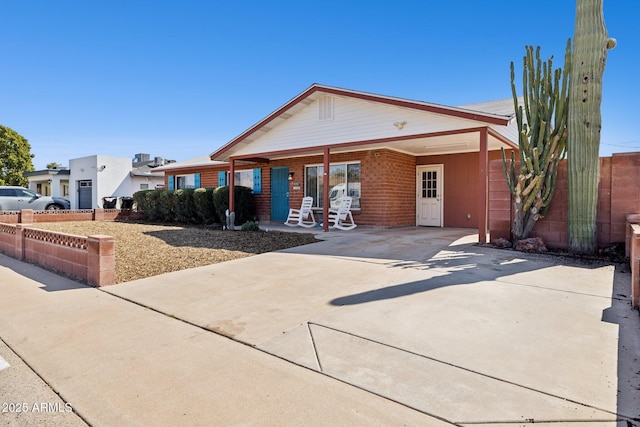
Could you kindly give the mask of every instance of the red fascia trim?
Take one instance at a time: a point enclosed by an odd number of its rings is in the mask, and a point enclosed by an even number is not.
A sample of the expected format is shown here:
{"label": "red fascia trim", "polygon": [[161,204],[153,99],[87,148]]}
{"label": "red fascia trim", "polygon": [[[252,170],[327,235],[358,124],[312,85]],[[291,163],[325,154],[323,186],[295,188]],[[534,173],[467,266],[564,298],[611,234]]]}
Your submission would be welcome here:
{"label": "red fascia trim", "polygon": [[281,115],[293,106],[312,94],[317,90],[317,86],[311,86],[311,87],[293,99],[277,110],[275,111],[235,138],[215,152],[209,156],[212,160],[221,154],[234,146],[242,140],[259,130],[262,127]]}
{"label": "red fascia trim", "polygon": [[519,149],[519,145],[516,143],[514,143],[506,138],[505,137],[494,130],[488,127],[488,131],[489,135],[499,140],[507,145],[512,149],[516,150],[517,152]]}

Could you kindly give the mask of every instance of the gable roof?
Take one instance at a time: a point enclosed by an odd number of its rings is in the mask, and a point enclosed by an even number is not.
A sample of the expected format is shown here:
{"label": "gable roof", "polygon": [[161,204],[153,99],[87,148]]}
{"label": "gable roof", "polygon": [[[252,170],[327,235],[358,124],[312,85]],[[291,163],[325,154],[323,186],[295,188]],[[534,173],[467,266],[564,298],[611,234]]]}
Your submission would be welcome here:
{"label": "gable roof", "polygon": [[[477,127],[493,126],[499,128],[506,127],[510,125],[514,116],[512,99],[510,110],[507,104],[507,100],[468,105],[460,107],[453,107],[419,101],[386,96],[351,90],[344,89],[317,84],[313,85],[292,99],[210,155],[211,160],[228,161],[233,155],[268,133],[324,95],[334,95],[355,100],[367,101],[379,105],[398,107],[417,112],[423,112],[435,114],[445,118],[456,119],[472,122],[477,122]],[[506,145],[514,145],[512,139],[503,135],[495,135]]]}
{"label": "gable roof", "polygon": [[196,168],[204,166],[223,166],[228,164],[225,162],[212,161],[209,155],[202,155],[197,157],[192,158],[181,161],[169,163],[158,167],[154,168],[154,171],[162,172],[177,169]]}

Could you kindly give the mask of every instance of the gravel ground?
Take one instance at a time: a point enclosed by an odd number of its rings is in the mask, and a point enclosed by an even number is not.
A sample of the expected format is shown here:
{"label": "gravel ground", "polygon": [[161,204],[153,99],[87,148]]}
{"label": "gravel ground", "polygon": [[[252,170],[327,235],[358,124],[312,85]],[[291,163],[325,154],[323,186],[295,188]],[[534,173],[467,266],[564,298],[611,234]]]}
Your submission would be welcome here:
{"label": "gravel ground", "polygon": [[116,244],[116,265],[115,282],[120,283],[170,272],[228,261],[253,255],[312,243],[317,241],[312,234],[305,233],[270,231],[223,231],[205,227],[154,225],[128,222],[89,222],[34,223],[32,227],[82,236],[100,234],[114,236]]}

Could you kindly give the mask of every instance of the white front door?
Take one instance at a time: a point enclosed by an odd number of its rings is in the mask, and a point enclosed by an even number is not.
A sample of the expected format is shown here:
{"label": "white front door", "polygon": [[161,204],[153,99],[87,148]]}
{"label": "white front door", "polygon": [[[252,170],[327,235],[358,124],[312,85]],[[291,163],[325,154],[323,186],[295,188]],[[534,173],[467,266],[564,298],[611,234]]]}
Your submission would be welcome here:
{"label": "white front door", "polygon": [[442,227],[443,199],[442,195],[443,181],[443,165],[431,165],[427,166],[417,166],[417,179],[416,183],[417,195],[417,201],[416,224],[419,226],[431,226]]}

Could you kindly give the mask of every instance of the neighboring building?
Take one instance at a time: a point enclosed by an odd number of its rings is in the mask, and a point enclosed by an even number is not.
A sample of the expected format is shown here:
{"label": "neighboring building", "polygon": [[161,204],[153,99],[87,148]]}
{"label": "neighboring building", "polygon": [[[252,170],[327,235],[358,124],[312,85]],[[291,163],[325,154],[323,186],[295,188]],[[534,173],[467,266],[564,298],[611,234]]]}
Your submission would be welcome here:
{"label": "neighboring building", "polygon": [[163,166],[169,187],[179,188],[179,176],[194,176],[194,186],[214,186],[223,184],[246,185],[254,188],[261,221],[285,222],[289,207],[299,207],[303,196],[313,196],[315,207],[325,214],[331,204],[330,193],[350,194],[354,199],[353,215],[358,225],[390,227],[395,226],[478,227],[480,241],[486,238],[487,220],[488,161],[500,158],[500,150],[518,150],[513,99],[456,107],[452,107],[319,85],[313,85],[211,155],[211,162],[181,168],[179,163]]}
{"label": "neighboring building", "polygon": [[68,168],[64,167],[59,167],[52,169],[47,169],[38,171],[30,172],[24,174],[29,181],[28,188],[45,196],[69,198],[69,178],[70,172]]}
{"label": "neighboring building", "polygon": [[44,195],[58,196],[68,198],[71,203],[71,209],[90,209],[103,207],[103,198],[118,198],[118,208],[122,197],[130,197],[138,190],[162,188],[164,184],[164,173],[155,171],[156,165],[170,163],[170,161],[157,157],[150,161],[148,154],[137,154],[132,163],[131,158],[96,155],[69,160],[69,169],[51,169],[25,174],[29,181],[29,188],[39,192]]}

